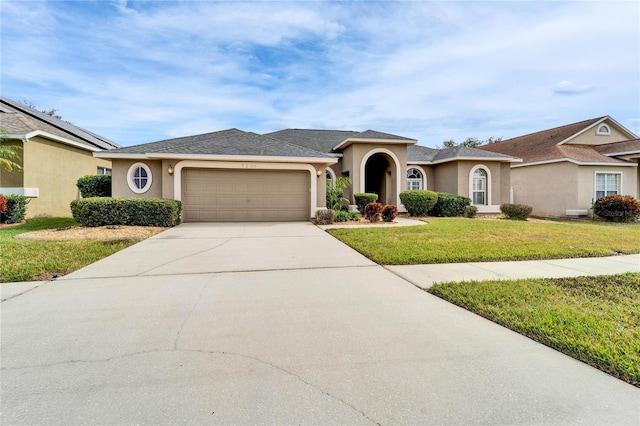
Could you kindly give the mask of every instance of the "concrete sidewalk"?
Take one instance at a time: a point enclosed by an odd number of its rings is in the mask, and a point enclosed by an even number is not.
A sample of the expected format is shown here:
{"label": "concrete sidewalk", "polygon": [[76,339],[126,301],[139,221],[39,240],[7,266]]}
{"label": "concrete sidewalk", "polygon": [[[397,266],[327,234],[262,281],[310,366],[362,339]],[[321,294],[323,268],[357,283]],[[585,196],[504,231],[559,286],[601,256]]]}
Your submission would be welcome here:
{"label": "concrete sidewalk", "polygon": [[453,264],[407,265],[384,266],[389,270],[417,286],[426,289],[436,283],[443,282],[497,280],[505,280],[523,278],[553,278],[617,274],[629,272],[640,272],[640,254],[607,257],[526,261],[500,262],[480,262]]}

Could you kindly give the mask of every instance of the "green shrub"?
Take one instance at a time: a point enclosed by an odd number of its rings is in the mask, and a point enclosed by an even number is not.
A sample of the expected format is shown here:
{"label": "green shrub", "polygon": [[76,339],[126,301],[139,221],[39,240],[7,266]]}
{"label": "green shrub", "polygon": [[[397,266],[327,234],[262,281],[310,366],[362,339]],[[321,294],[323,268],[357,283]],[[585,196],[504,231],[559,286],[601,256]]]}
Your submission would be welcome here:
{"label": "green shrub", "polygon": [[394,205],[385,205],[382,210],[381,215],[381,217],[384,222],[391,222],[396,218],[398,214],[398,210],[396,206]]}
{"label": "green shrub", "polygon": [[79,178],[76,185],[80,191],[82,198],[99,197],[109,197],[112,195],[111,188],[112,177],[109,175],[102,174],[100,175],[87,175]]}
{"label": "green shrub", "polygon": [[378,198],[378,194],[368,193],[354,193],[354,199],[358,210],[360,214],[364,215],[364,209],[367,204],[376,202]]}
{"label": "green shrub", "polygon": [[74,219],[82,225],[91,227],[111,225],[146,226],[156,226],[167,227],[174,226],[180,223],[181,202],[176,200],[157,198],[130,198],[93,197],[71,201],[71,209]]}
{"label": "green shrub", "polygon": [[602,197],[596,200],[592,208],[596,215],[608,221],[615,222],[631,222],[640,218],[640,204],[636,198],[630,195],[611,195]]}
{"label": "green shrub", "polygon": [[321,209],[316,212],[316,224],[321,225],[329,225],[333,223],[334,221],[334,216],[335,214],[333,210],[329,209]]}
{"label": "green shrub", "polygon": [[478,213],[478,209],[476,206],[470,205],[468,206],[466,206],[464,210],[464,217],[469,218],[474,218],[476,217]]}
{"label": "green shrub", "polygon": [[6,199],[6,203],[4,212],[0,213],[0,222],[5,223],[16,223],[20,222],[25,219],[26,213],[26,205],[31,201],[24,196],[18,195],[8,195],[4,197]]}
{"label": "green shrub", "polygon": [[356,211],[355,212],[351,212],[345,211],[339,210],[341,211],[335,211],[334,222],[338,222],[357,221],[360,219],[360,213]]}
{"label": "green shrub", "polygon": [[429,213],[431,216],[444,217],[452,217],[463,216],[465,212],[465,208],[471,204],[471,200],[470,198],[444,192],[439,192],[437,201]]}
{"label": "green shrub", "polygon": [[410,215],[415,217],[426,216],[436,203],[438,199],[438,193],[427,190],[407,190],[401,192],[399,195],[400,199]]}
{"label": "green shrub", "polygon": [[532,211],[532,206],[520,204],[510,204],[501,204],[500,208],[501,212],[505,215],[507,219],[518,220],[526,220],[530,215]]}
{"label": "green shrub", "polygon": [[348,210],[349,201],[345,199],[343,195],[344,189],[348,187],[351,183],[351,180],[348,178],[340,176],[334,181],[327,179],[326,204],[326,208],[334,210]]}
{"label": "green shrub", "polygon": [[383,209],[383,205],[381,203],[373,202],[366,205],[364,209],[364,215],[367,220],[371,222],[377,222],[380,220]]}

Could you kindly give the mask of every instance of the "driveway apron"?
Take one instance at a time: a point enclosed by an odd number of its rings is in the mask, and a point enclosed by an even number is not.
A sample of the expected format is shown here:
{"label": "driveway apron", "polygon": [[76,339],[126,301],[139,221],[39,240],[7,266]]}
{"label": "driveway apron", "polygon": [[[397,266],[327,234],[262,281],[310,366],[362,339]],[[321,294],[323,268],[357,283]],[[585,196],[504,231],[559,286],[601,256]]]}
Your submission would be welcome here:
{"label": "driveway apron", "polygon": [[183,224],[60,279],[6,297],[1,305],[2,401],[2,424],[389,424],[640,424],[640,390],[606,374],[432,296],[355,252],[310,223]]}

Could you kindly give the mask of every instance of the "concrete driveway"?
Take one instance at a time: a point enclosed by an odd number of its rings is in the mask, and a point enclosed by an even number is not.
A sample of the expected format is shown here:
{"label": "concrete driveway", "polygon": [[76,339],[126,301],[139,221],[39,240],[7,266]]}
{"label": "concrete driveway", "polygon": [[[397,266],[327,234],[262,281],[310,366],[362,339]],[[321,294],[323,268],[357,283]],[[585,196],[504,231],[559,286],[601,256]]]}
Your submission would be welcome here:
{"label": "concrete driveway", "polygon": [[2,424],[310,424],[640,424],[640,390],[428,294],[368,260],[309,223],[274,224],[184,224],[58,280],[5,300],[1,305]]}

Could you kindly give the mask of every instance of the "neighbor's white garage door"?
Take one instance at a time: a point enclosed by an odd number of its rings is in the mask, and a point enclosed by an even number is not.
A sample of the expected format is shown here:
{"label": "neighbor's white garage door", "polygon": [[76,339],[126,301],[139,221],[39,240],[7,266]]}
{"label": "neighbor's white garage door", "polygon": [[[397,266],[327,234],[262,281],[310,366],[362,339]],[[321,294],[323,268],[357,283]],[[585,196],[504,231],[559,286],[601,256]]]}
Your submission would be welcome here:
{"label": "neighbor's white garage door", "polygon": [[184,169],[183,174],[183,221],[188,222],[229,221],[281,221],[310,220],[310,173],[306,171],[221,170],[215,169]]}

